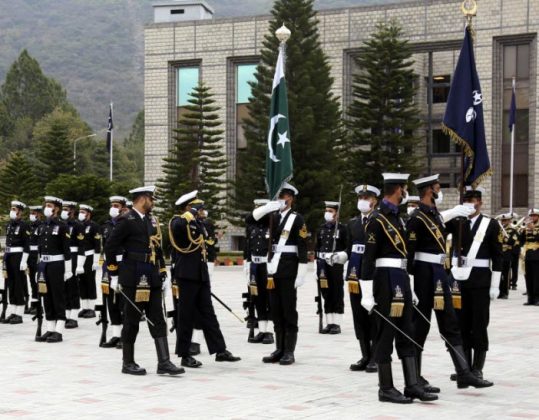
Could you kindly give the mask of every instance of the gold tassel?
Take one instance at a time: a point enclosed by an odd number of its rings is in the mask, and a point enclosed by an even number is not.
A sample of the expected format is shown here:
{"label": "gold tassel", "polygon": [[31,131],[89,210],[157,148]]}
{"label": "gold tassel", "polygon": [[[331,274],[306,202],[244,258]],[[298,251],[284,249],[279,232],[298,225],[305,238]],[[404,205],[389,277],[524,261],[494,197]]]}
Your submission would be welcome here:
{"label": "gold tassel", "polygon": [[110,291],[109,284],[105,282],[102,282],[101,284],[102,294],[105,295],[109,295]]}
{"label": "gold tassel", "polygon": [[404,306],[404,302],[396,301],[398,302],[392,302],[391,305],[390,313],[390,317],[394,317],[397,318],[402,317]]}
{"label": "gold tassel", "polygon": [[256,284],[250,284],[249,287],[250,292],[251,296],[258,296],[258,288]]}
{"label": "gold tassel", "polygon": [[434,300],[433,309],[436,310],[444,310],[444,298],[445,297],[436,295],[434,296]]}
{"label": "gold tassel", "polygon": [[38,292],[43,295],[47,294],[48,291],[46,283],[41,281],[39,282],[38,283]]}
{"label": "gold tassel", "polygon": [[267,289],[270,290],[275,289],[275,285],[273,277],[268,277],[267,282]]}
{"label": "gold tassel", "polygon": [[329,288],[328,287],[328,282],[327,278],[322,278],[318,279],[320,280],[320,288],[325,289]]}
{"label": "gold tassel", "polygon": [[454,309],[461,309],[462,307],[461,299],[461,295],[460,294],[458,295],[453,295],[452,298],[453,305]]}
{"label": "gold tassel", "polygon": [[173,284],[172,287],[172,292],[173,296],[175,299],[179,299],[180,289],[179,291],[179,286],[177,284]]}
{"label": "gold tassel", "polygon": [[150,299],[150,289],[146,288],[142,289],[137,289],[136,292],[135,298],[135,302],[139,303],[142,302],[148,302]]}
{"label": "gold tassel", "polygon": [[349,293],[352,294],[359,294],[359,282],[356,280],[350,280],[348,281],[348,285]]}

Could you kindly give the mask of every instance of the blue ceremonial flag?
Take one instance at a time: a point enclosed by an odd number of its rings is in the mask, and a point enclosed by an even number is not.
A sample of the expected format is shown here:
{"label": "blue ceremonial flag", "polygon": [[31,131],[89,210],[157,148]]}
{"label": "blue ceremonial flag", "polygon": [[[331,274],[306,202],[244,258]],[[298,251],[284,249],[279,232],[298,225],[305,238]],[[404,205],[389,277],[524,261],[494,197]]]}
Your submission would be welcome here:
{"label": "blue ceremonial flag", "polygon": [[481,89],[474,58],[472,36],[467,26],[462,47],[452,81],[442,125],[444,132],[449,135],[452,140],[462,147],[464,154],[464,185],[470,185],[475,188],[479,185],[484,178],[492,174],[486,143]]}
{"label": "blue ceremonial flag", "polygon": [[511,132],[515,129],[514,128],[516,121],[516,105],[515,84],[515,79],[513,79],[512,88],[512,95],[510,108],[509,119],[509,129]]}
{"label": "blue ceremonial flag", "polygon": [[110,105],[109,112],[106,143],[107,150],[110,154],[112,148],[113,134],[113,111],[112,106],[113,108],[112,102]]}

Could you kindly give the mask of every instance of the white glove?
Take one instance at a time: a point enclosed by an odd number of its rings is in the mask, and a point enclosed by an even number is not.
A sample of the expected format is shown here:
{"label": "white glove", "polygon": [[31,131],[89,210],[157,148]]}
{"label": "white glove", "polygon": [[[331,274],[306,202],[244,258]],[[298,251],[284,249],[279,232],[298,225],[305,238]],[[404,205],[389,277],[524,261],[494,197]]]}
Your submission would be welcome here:
{"label": "white glove", "polygon": [[163,282],[162,285],[162,291],[166,292],[164,293],[166,294],[170,289],[171,291],[171,279],[167,276]]}
{"label": "white glove", "polygon": [[304,284],[306,279],[305,280],[307,269],[307,263],[300,263],[299,265],[298,263],[298,268],[297,275],[295,281],[295,287],[296,289],[300,287]]}
{"label": "white glove", "polygon": [[491,282],[489,291],[490,299],[492,300],[496,299],[499,294],[499,288],[501,277],[501,272],[499,272],[493,271],[491,275]]}
{"label": "white glove", "polygon": [[110,277],[110,288],[114,290],[115,292],[119,292],[120,288],[119,287],[118,276],[116,275]]}
{"label": "white glove", "polygon": [[75,274],[79,275],[84,273],[84,265],[86,260],[86,256],[82,255],[78,255],[77,260],[77,266],[75,272]]}
{"label": "white glove", "polygon": [[409,275],[411,292],[412,294],[412,301],[413,305],[417,306],[419,302],[419,300],[414,290],[414,284],[415,280],[413,275]]}
{"label": "white glove", "polygon": [[29,255],[28,253],[23,253],[22,258],[20,264],[20,271],[26,271],[28,267],[27,263]]}
{"label": "white glove", "polygon": [[453,208],[441,212],[440,214],[445,224],[446,223],[455,218],[460,217],[468,217],[476,211],[472,208],[459,204]]}
{"label": "white glove", "polygon": [[248,286],[250,283],[250,261],[248,260],[244,260],[243,267],[244,275]]}
{"label": "white glove", "polygon": [[373,294],[373,281],[359,280],[362,293],[361,305],[365,309],[370,313],[371,313],[373,309],[376,305]]}
{"label": "white glove", "polygon": [[0,270],[0,290],[3,291],[5,290],[5,280],[3,274],[3,270]]}
{"label": "white glove", "polygon": [[99,265],[100,255],[98,254],[94,254],[93,258],[92,271],[97,271],[99,269]]}
{"label": "white glove", "polygon": [[73,276],[72,271],[72,264],[71,260],[67,260],[69,261],[64,261],[64,270],[65,268],[64,277],[64,281],[66,281],[72,277]]}
{"label": "white glove", "polygon": [[280,203],[277,201],[270,201],[264,205],[255,209],[254,209],[252,214],[255,220],[257,221],[259,220],[267,214],[276,211],[280,209]]}
{"label": "white glove", "polygon": [[208,274],[211,282],[213,279],[214,270],[215,266],[215,263],[211,262],[207,262]]}
{"label": "white glove", "polygon": [[348,256],[346,252],[344,251],[339,251],[341,252],[336,252],[332,254],[331,259],[332,263],[335,264],[344,264],[348,260]]}

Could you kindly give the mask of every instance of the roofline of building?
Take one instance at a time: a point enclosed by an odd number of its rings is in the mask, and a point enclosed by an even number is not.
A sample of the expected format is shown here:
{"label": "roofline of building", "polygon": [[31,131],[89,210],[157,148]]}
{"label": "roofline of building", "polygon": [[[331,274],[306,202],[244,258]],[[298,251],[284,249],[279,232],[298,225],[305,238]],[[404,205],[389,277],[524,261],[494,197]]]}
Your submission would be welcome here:
{"label": "roofline of building", "polygon": [[[420,7],[425,7],[438,4],[446,4],[455,3],[455,0],[409,0],[404,2],[381,4],[383,5],[363,5],[316,10],[318,15],[327,15],[349,11],[358,11],[360,10],[365,12],[391,10],[403,8]],[[150,23],[145,25],[145,28],[174,27],[191,26],[196,25],[196,26],[217,24],[230,23],[236,23],[252,21],[269,21],[274,17],[270,14],[262,14],[260,15],[230,17],[221,17],[210,19],[195,20],[175,22]],[[455,8],[455,12],[460,11],[456,4]]]}
{"label": "roofline of building", "polygon": [[187,6],[200,5],[204,7],[207,11],[213,14],[215,13],[214,8],[209,5],[205,0],[192,0],[194,1],[186,0],[167,0],[163,1],[157,1],[152,3],[152,7],[156,7],[179,6]]}

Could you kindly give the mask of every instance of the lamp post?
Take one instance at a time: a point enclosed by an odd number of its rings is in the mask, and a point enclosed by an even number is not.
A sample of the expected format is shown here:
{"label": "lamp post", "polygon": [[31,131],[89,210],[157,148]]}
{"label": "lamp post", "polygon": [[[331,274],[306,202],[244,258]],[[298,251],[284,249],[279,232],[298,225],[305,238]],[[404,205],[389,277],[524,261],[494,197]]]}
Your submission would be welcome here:
{"label": "lamp post", "polygon": [[74,174],[76,171],[76,150],[77,142],[83,139],[94,137],[97,135],[94,133],[89,135],[88,135],[77,138],[73,140],[73,156]]}

